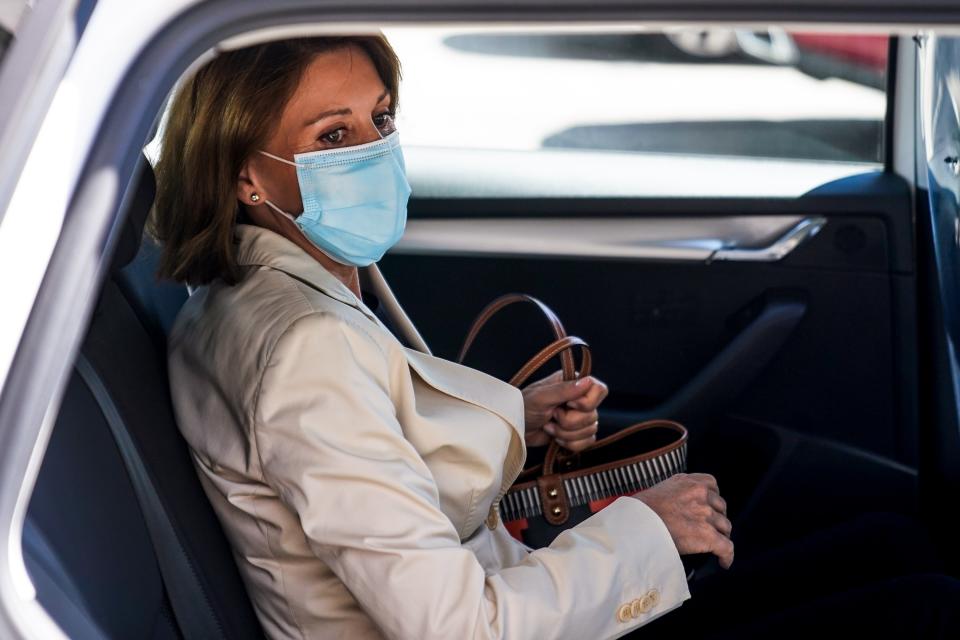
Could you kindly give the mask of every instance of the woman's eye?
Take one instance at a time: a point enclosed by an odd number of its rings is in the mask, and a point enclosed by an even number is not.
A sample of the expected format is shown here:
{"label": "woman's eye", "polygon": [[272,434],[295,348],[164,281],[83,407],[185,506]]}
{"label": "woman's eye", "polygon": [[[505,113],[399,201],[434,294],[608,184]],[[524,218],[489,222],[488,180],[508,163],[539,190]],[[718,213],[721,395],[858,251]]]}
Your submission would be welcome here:
{"label": "woman's eye", "polygon": [[345,134],[345,129],[339,128],[335,130],[321,135],[320,139],[330,144],[338,144],[343,141]]}
{"label": "woman's eye", "polygon": [[379,129],[392,132],[395,127],[394,118],[394,114],[390,112],[385,112],[374,116],[373,121],[375,125]]}

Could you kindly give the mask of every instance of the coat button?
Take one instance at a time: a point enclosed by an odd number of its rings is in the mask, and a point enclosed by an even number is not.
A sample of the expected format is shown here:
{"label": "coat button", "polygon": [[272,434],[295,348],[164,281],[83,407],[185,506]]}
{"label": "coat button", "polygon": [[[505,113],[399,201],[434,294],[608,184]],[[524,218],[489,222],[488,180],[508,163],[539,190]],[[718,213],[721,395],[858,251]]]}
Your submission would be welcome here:
{"label": "coat button", "polygon": [[639,610],[641,614],[645,614],[649,612],[653,607],[653,601],[648,593],[639,599]]}
{"label": "coat button", "polygon": [[485,523],[488,529],[493,530],[497,527],[499,520],[499,514],[497,508],[491,507],[488,513]]}
{"label": "coat button", "polygon": [[630,608],[631,617],[636,618],[640,616],[642,612],[642,602],[639,598],[631,602],[631,610]]}
{"label": "coat button", "polygon": [[617,618],[619,622],[624,623],[631,619],[632,615],[631,610],[631,603],[621,605],[617,612]]}
{"label": "coat button", "polygon": [[660,595],[657,589],[651,589],[647,594],[647,596],[650,600],[651,604],[651,608],[655,607],[659,604],[660,600]]}

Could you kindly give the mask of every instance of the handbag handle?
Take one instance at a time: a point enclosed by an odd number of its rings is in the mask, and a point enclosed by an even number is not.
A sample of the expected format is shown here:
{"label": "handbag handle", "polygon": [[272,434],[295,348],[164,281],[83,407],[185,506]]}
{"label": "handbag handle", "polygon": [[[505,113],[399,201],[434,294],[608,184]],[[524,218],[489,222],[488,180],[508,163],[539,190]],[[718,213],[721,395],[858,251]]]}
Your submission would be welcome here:
{"label": "handbag handle", "polygon": [[[544,303],[530,295],[519,293],[511,293],[498,297],[485,307],[473,322],[458,356],[458,362],[462,363],[481,329],[491,318],[504,308],[514,303],[523,302],[535,305],[543,314],[550,325],[556,339],[533,356],[508,382],[513,386],[520,387],[535,373],[554,357],[560,355],[563,380],[570,381],[590,374],[592,363],[591,352],[586,342],[579,337],[567,335],[563,326],[556,314]],[[552,470],[562,448],[554,438],[549,443],[544,462],[544,470]],[[579,371],[576,367],[572,352],[575,347],[579,347],[581,358]]]}
{"label": "handbag handle", "polygon": [[[527,294],[517,293],[510,293],[501,296],[490,302],[478,315],[474,321],[466,337],[458,356],[458,362],[462,363],[480,331],[492,317],[504,308],[515,303],[524,302],[536,306],[542,313],[549,323],[556,341],[566,337],[566,332],[561,322],[554,312],[548,306],[538,299]],[[575,380],[576,372],[572,356],[569,352],[563,352],[561,356],[561,364],[564,380]],[[510,384],[519,385],[511,381]]]}

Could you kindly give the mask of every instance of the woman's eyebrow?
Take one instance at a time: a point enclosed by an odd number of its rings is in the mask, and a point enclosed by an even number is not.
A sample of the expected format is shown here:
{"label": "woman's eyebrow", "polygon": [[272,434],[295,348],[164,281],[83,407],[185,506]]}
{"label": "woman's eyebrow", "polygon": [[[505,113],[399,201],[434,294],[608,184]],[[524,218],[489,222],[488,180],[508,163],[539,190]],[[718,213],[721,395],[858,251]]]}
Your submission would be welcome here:
{"label": "woman's eyebrow", "polygon": [[[352,114],[352,110],[349,108],[337,109],[324,111],[309,119],[305,122],[304,126],[310,126],[325,118],[340,115],[348,115]],[[389,95],[389,88],[376,98],[376,104],[379,104],[383,99]]]}

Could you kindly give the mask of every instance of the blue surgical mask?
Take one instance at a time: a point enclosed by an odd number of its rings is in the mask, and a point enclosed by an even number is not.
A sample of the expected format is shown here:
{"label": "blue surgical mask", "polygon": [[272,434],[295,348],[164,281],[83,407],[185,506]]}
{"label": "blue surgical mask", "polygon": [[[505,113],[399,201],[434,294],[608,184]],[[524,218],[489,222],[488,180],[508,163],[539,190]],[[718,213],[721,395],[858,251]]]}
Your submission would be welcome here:
{"label": "blue surgical mask", "polygon": [[293,162],[262,151],[264,155],[296,167],[304,212],[296,217],[282,210],[267,199],[265,203],[279,213],[290,218],[313,244],[331,258],[345,265],[367,266],[379,260],[401,237],[405,228],[407,202],[411,191],[405,175],[405,166],[397,131],[383,138],[366,144],[350,147],[295,154]]}

